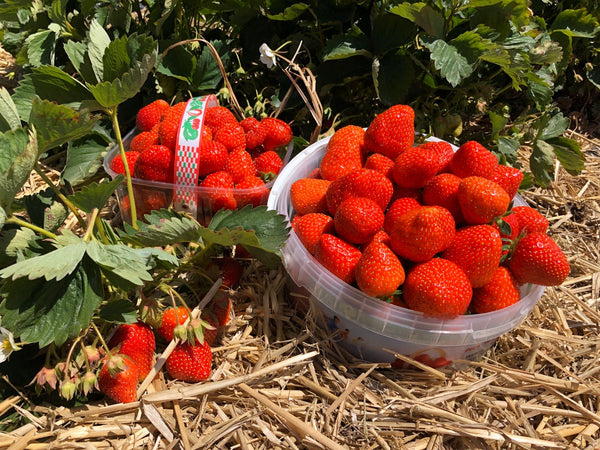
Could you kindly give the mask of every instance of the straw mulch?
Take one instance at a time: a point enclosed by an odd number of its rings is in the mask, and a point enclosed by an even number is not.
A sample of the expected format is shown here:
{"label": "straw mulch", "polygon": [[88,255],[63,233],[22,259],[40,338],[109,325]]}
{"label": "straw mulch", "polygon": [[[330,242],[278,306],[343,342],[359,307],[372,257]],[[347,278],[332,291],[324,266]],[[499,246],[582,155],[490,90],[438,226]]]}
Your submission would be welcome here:
{"label": "straw mulch", "polygon": [[550,233],[566,253],[572,266],[571,275],[561,287],[548,288],[535,309],[516,330],[499,338],[479,362],[464,361],[460,367],[437,370],[415,364],[414,370],[397,371],[384,364],[371,364],[354,360],[336,345],[337,338],[315,326],[316,312],[302,310],[287,289],[284,270],[268,270],[254,262],[246,269],[242,286],[236,294],[236,316],[221,336],[215,351],[214,369],[210,381],[194,385],[174,382],[159,375],[138,402],[126,405],[103,402],[76,408],[57,408],[42,404],[25,411],[26,398],[16,395],[0,403],[0,415],[13,409],[30,422],[8,434],[0,434],[0,448],[22,449],[53,448],[238,449],[303,448],[395,449],[600,448],[600,309],[600,257],[599,253],[600,205],[600,143],[578,135],[587,157],[586,171],[576,178],[556,166],[557,181],[551,189],[526,192],[523,196],[550,219]]}

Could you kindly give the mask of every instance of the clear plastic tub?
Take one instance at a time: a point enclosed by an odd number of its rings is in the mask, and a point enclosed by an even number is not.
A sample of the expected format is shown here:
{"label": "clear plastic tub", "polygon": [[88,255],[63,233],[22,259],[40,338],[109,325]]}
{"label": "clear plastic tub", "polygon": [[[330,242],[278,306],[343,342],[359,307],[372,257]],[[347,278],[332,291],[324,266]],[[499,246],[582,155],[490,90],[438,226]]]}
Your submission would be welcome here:
{"label": "clear plastic tub", "polygon": [[[136,178],[132,178],[137,217],[141,219],[153,209],[167,208],[172,204],[175,184],[144,180]],[[196,218],[203,226],[208,224],[216,211],[214,207],[214,198],[227,193],[226,189],[207,188],[197,186],[190,189],[197,198],[197,207]],[[271,188],[276,180],[271,180],[261,187],[248,189],[234,189],[233,194],[237,201],[239,208],[250,202],[255,205],[266,205]],[[117,188],[116,193],[118,199],[123,220],[130,223],[131,219],[126,184],[124,183]],[[115,178],[117,174],[109,168],[113,158],[119,155],[119,148],[115,145],[106,155],[104,159],[104,169],[111,178]],[[284,165],[289,161],[293,147],[293,140],[287,147],[285,153],[282,158]],[[136,130],[132,130],[123,139],[124,146],[127,151],[130,141],[135,135]]]}
{"label": "clear plastic tub", "polygon": [[[516,328],[533,308],[541,297],[545,288],[537,285],[522,286],[522,298],[518,303],[498,311],[481,314],[466,315],[447,320],[424,317],[422,313],[390,304],[369,296],[356,288],[342,281],[326,269],[307,251],[294,232],[292,231],[282,251],[284,265],[293,283],[307,292],[312,301],[323,313],[325,324],[331,331],[338,330],[342,346],[361,359],[374,362],[389,362],[401,368],[402,364],[393,354],[406,355],[433,366],[442,366],[458,359],[477,359],[487,351],[498,337]],[[268,203],[269,209],[276,210],[291,220],[294,214],[290,199],[290,187],[294,181],[308,176],[319,164],[326,151],[328,138],[309,146],[289,162],[279,175],[272,188]],[[523,199],[517,195],[514,205],[526,205]],[[435,137],[428,140],[440,140]]]}

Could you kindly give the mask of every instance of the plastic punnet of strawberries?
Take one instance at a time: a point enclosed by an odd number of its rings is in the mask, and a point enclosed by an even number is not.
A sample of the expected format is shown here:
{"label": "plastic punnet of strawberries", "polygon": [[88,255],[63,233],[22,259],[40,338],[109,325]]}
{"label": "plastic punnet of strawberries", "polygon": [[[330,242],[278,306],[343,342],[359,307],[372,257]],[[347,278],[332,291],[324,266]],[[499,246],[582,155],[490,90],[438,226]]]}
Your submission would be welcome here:
{"label": "plastic punnet of strawberries", "polygon": [[[278,174],[283,165],[280,149],[288,145],[293,137],[290,125],[277,118],[267,117],[260,120],[250,117],[238,121],[232,112],[223,105],[207,109],[204,120],[199,151],[199,174],[198,185],[207,190],[206,198],[198,199],[214,212],[223,208],[234,209],[250,204],[257,206],[265,202],[268,195],[268,189],[265,184]],[[174,183],[175,150],[181,119],[185,111],[186,101],[170,106],[166,101],[159,99],[140,109],[136,116],[136,127],[139,132],[132,139],[126,152],[127,163],[134,178],[155,182]],[[171,199],[163,192],[145,188],[136,193],[137,208],[144,212],[169,206]],[[118,174],[125,174],[122,158],[117,154],[110,163],[111,170]],[[129,202],[126,197],[120,206],[127,210]]]}
{"label": "plastic punnet of strawberries", "polygon": [[290,198],[295,214],[291,222],[294,231],[309,253],[328,270],[345,282],[355,286],[369,296],[378,297],[435,318],[446,319],[469,313],[485,313],[501,309],[520,301],[520,286],[528,283],[547,286],[560,285],[569,274],[570,268],[566,257],[554,240],[546,234],[549,220],[530,206],[513,206],[513,200],[523,179],[523,173],[518,169],[499,164],[495,155],[476,141],[465,142],[455,153],[449,143],[440,141],[415,144],[414,110],[408,105],[395,105],[377,116],[366,130],[352,124],[337,130],[330,140],[319,167],[309,177],[296,180],[290,187]]}

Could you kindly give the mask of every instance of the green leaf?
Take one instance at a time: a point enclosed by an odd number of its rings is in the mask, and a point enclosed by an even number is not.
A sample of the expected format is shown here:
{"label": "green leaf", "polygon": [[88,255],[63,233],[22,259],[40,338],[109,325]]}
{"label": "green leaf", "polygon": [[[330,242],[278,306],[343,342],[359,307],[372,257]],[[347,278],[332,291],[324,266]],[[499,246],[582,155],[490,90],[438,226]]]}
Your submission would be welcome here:
{"label": "green leaf", "polygon": [[128,224],[124,224],[124,230],[118,230],[120,236],[123,241],[135,245],[154,247],[155,246],[163,246],[179,242],[196,242],[200,237],[199,230],[200,226],[197,222],[190,218],[174,211],[164,209],[159,211],[155,210],[152,213],[145,216],[148,223],[138,221],[138,231]]}
{"label": "green leaf", "polygon": [[111,301],[101,307],[99,314],[100,318],[108,322],[115,323],[122,323],[129,324],[134,323],[137,319],[137,310],[135,306],[132,302],[125,299],[119,299],[117,300]]}
{"label": "green leaf", "polygon": [[104,29],[104,28],[97,20],[93,20],[90,25],[88,36],[88,52],[93,72],[95,76],[95,82],[99,82],[104,80],[104,53],[111,42],[108,34]]}
{"label": "green leaf", "polygon": [[[178,46],[172,49],[161,59],[156,71],[160,73],[184,81],[191,84],[196,67],[196,60],[193,54],[187,50],[184,46]],[[218,84],[222,77],[218,67],[211,67],[210,71],[206,69],[214,59],[208,53],[208,59],[202,62],[204,66],[201,70],[206,81],[214,78]],[[207,49],[203,49],[203,50],[210,51]]]}
{"label": "green leaf", "polygon": [[506,136],[502,136],[498,138],[498,150],[501,154],[506,155],[516,155],[518,150],[519,150],[520,144],[518,140]]}
{"label": "green leaf", "polygon": [[527,0],[471,0],[464,5],[469,8],[473,8],[475,12],[470,19],[471,23],[475,26],[482,24],[486,25],[501,33],[504,36],[510,34],[510,24],[514,24],[518,29],[529,24],[530,18],[529,5]]}
{"label": "green leaf", "polygon": [[26,40],[27,52],[29,63],[36,67],[44,65],[54,65],[55,57],[55,47],[57,35],[53,30],[46,30],[29,35]]}
{"label": "green leaf", "polygon": [[101,136],[94,134],[78,140],[69,142],[67,150],[67,159],[61,175],[61,179],[74,186],[84,182],[92,176],[102,167],[104,155],[106,155],[108,143]]}
{"label": "green leaf", "polygon": [[555,157],[552,145],[542,140],[539,140],[534,143],[533,150],[530,156],[530,167],[536,183],[540,186],[547,187],[552,180],[553,182],[553,166]]}
{"label": "green leaf", "polygon": [[585,157],[578,142],[572,139],[561,136],[549,139],[546,142],[552,145],[555,154],[563,167],[572,175],[579,175],[585,167]]}
{"label": "green leaf", "polygon": [[0,233],[0,269],[14,263],[18,255],[22,253],[30,247],[38,238],[34,231],[27,228],[11,228],[5,227]]}
{"label": "green leaf", "polygon": [[28,178],[38,158],[36,134],[30,133],[25,129],[20,128],[13,131],[12,130],[0,134],[0,206],[4,208],[8,207],[13,203],[15,195],[20,191],[23,185]]}
{"label": "green leaf", "polygon": [[69,107],[56,104],[47,100],[41,100],[37,98],[32,101],[32,109],[30,119],[30,124],[34,126],[37,132],[38,146],[38,155],[72,140],[78,139],[88,134],[97,122],[98,118],[91,118],[86,111],[78,112]]}
{"label": "green leaf", "polygon": [[6,213],[4,209],[5,208],[0,207],[0,232],[4,226],[6,219]]}
{"label": "green leaf", "polygon": [[56,200],[56,196],[54,192],[50,187],[46,189],[24,197],[24,203],[29,217],[32,223],[40,227],[54,232],[63,224],[66,219],[69,212],[62,203]]}
{"label": "green leaf", "polygon": [[[195,69],[193,72],[192,84],[195,89],[199,91],[216,89],[222,79],[222,75],[218,65],[214,57],[208,47],[204,47],[196,63]],[[211,43],[215,48],[225,66],[229,60],[229,50],[227,45],[222,41],[212,41]]]}
{"label": "green leaf", "polygon": [[73,244],[57,248],[57,249],[43,255],[23,260],[0,271],[0,277],[16,279],[24,277],[31,280],[43,277],[46,281],[55,280],[59,281],[74,272],[85,254],[86,248],[86,243],[81,240],[77,244]]}
{"label": "green leaf", "polygon": [[433,41],[422,38],[423,45],[430,50],[434,66],[447,81],[455,88],[464,79],[471,75],[473,71],[473,65],[469,63],[466,57],[460,54],[457,48],[439,39]]}
{"label": "green leaf", "polygon": [[488,115],[490,119],[490,122],[492,126],[492,139],[498,140],[500,134],[504,129],[508,122],[508,118],[503,115],[497,113],[493,111],[489,111]]}
{"label": "green leaf", "polygon": [[537,139],[546,140],[560,136],[567,130],[570,123],[570,119],[568,117],[564,117],[563,114],[559,112],[559,113],[549,118],[549,119],[537,137]]}
{"label": "green leaf", "polygon": [[378,94],[382,102],[387,105],[399,104],[404,102],[411,86],[415,78],[415,70],[412,60],[406,56],[393,54],[389,54],[382,59],[378,68],[378,72],[374,74]]}
{"label": "green leaf", "polygon": [[364,56],[369,57],[371,56],[370,45],[370,41],[358,27],[354,27],[349,33],[336,36],[327,41],[324,51],[323,59],[324,61],[348,58],[355,56]]}
{"label": "green leaf", "polygon": [[552,39],[559,44],[562,50],[562,56],[559,62],[556,67],[557,72],[560,73],[564,71],[570,64],[573,53],[572,37],[570,35],[559,30],[551,33]]}
{"label": "green leaf", "polygon": [[21,126],[21,121],[16,106],[7,89],[1,86],[0,91],[0,132],[4,132],[10,130],[15,130]]}
{"label": "green leaf", "polygon": [[96,76],[93,69],[91,60],[88,51],[88,45],[84,42],[77,42],[69,39],[64,45],[64,49],[69,59],[77,71],[86,82],[97,83]]}
{"label": "green leaf", "polygon": [[24,278],[6,281],[2,287],[2,293],[4,300],[0,306],[0,316],[2,316],[2,325],[8,328],[23,342],[38,343],[41,348],[53,343],[60,346],[69,339],[78,336],[82,329],[89,325],[94,312],[102,300],[102,282],[99,267],[84,260],[72,274],[60,280],[47,281],[40,279],[31,281]]}
{"label": "green leaf", "polygon": [[108,200],[119,185],[123,182],[124,178],[123,175],[119,175],[110,181],[105,180],[100,183],[92,183],[82,188],[72,195],[68,197],[73,204],[86,213],[91,213],[96,208],[100,209],[105,206]]}
{"label": "green leaf", "polygon": [[110,272],[114,275],[136,286],[142,286],[144,283],[152,280],[152,275],[148,272],[152,267],[151,260],[146,254],[135,249],[126,246],[122,244],[112,245],[105,245],[93,240],[87,245],[87,253],[90,258],[100,266]]}
{"label": "green leaf", "polygon": [[417,28],[414,23],[406,19],[395,14],[384,13],[376,16],[373,20],[371,39],[371,43],[374,53],[381,56],[390,51],[394,51],[397,49],[413,42],[417,32]]}
{"label": "green leaf", "polygon": [[571,9],[564,10],[559,13],[553,22],[550,28],[554,31],[559,30],[573,37],[592,38],[596,36],[599,30],[599,26],[598,19],[591,14],[584,8],[575,10]]}
{"label": "green leaf", "polygon": [[305,3],[296,3],[288,7],[286,7],[284,11],[278,14],[267,14],[267,17],[272,20],[279,21],[291,21],[296,19],[304,13],[309,7],[309,5]]}
{"label": "green leaf", "polygon": [[593,68],[586,73],[587,79],[598,89],[600,89],[600,67],[597,63],[593,65]]}
{"label": "green leaf", "polygon": [[551,87],[544,82],[536,80],[528,80],[528,94],[534,101],[538,110],[543,111],[545,110],[552,100],[554,93]]}
{"label": "green leaf", "polygon": [[443,38],[444,36],[445,20],[442,14],[428,5],[421,2],[412,4],[407,2],[405,2],[390,8],[390,13],[398,15],[413,22],[425,30],[430,35],[436,38]]}
{"label": "green leaf", "polygon": [[449,42],[449,44],[456,48],[460,55],[466,59],[469,65],[474,66],[482,55],[489,51],[491,46],[495,45],[487,39],[484,39],[479,33],[472,31],[468,31],[461,34]]}

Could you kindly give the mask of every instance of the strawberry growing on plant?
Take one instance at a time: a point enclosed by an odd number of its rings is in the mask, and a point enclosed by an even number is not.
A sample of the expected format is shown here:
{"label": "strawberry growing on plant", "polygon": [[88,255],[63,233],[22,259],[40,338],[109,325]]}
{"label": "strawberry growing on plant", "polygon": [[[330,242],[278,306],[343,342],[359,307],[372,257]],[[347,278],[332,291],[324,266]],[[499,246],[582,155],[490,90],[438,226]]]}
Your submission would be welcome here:
{"label": "strawberry growing on plant", "polygon": [[129,357],[125,355],[115,354],[106,357],[98,374],[98,383],[100,391],[116,402],[121,403],[127,403],[136,401],[136,391],[139,378],[139,370],[135,362]]}
{"label": "strawberry growing on plant", "polygon": [[189,317],[189,313],[187,308],[183,306],[177,307],[168,307],[163,313],[160,323],[160,325],[156,332],[167,341],[171,341],[174,336],[174,330],[178,325],[182,325]]}
{"label": "strawberry growing on plant", "polygon": [[186,341],[178,343],[173,351],[168,357],[166,363],[166,369],[170,376],[178,380],[194,383],[206,380],[210,375],[212,367],[212,360],[213,358],[211,348],[207,342],[196,342],[192,345]]}
{"label": "strawberry growing on plant", "polygon": [[147,324],[138,321],[132,324],[123,324],[118,327],[109,341],[108,345],[110,349],[118,348],[118,353],[129,356],[138,368],[140,382],[148,375],[153,366],[154,360],[155,340],[153,331]]}

